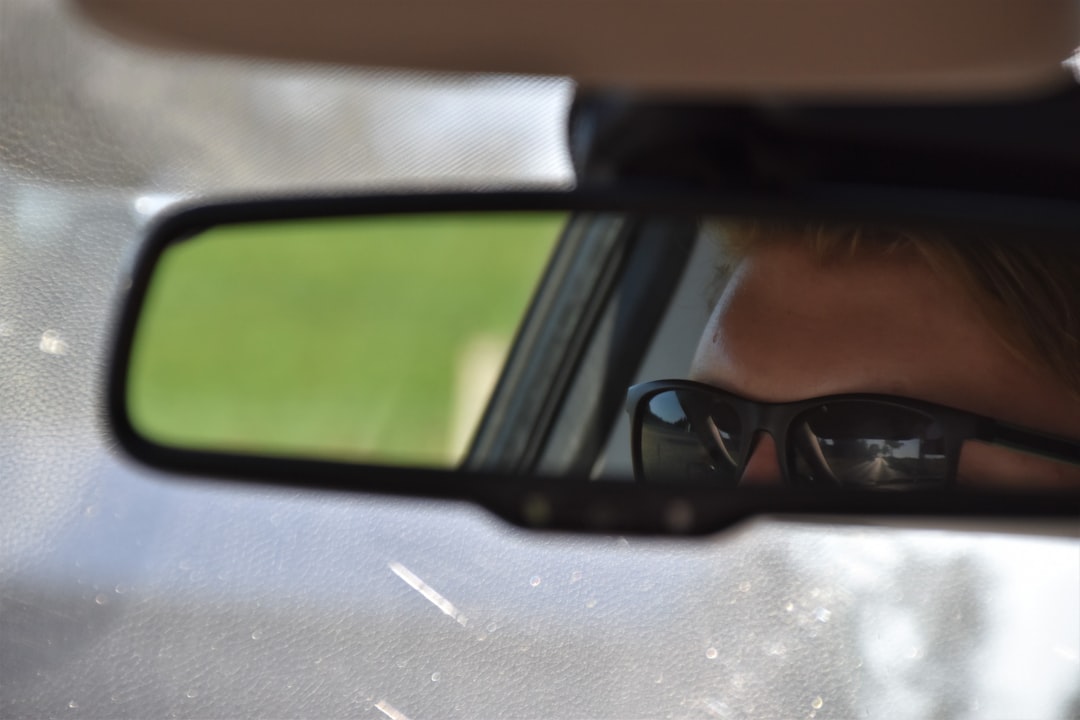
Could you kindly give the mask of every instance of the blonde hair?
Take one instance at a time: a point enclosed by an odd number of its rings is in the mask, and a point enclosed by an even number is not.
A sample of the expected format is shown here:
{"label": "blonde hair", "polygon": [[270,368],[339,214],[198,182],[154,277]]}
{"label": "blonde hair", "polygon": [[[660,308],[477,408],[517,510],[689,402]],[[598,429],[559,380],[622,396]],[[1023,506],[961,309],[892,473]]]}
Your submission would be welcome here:
{"label": "blonde hair", "polygon": [[748,221],[718,225],[713,229],[722,251],[722,278],[730,274],[732,268],[756,249],[768,243],[801,244],[822,263],[838,262],[871,254],[918,253],[935,273],[970,297],[1008,350],[1034,368],[1051,373],[1080,400],[1080,255],[1075,251],[1001,238],[955,238],[939,232],[850,224],[801,224],[776,222]]}

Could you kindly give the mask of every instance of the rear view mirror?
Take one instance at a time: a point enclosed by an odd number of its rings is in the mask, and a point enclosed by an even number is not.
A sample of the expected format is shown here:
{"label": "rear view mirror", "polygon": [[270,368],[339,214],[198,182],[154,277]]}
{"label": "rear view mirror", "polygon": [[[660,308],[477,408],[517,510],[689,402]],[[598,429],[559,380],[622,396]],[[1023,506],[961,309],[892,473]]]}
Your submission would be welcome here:
{"label": "rear view mirror", "polygon": [[[836,221],[914,223],[962,234],[991,218],[996,232],[1033,231],[1032,215],[984,205],[929,209],[910,199],[877,205],[819,198],[809,207],[756,197],[574,192],[265,201],[194,208],[174,214],[154,230],[136,267],[121,320],[109,388],[110,422],[122,446],[140,460],[165,470],[292,485],[476,500],[523,526],[616,532],[707,532],[756,513],[1076,516],[1080,482],[1046,490],[977,491],[952,485],[960,436],[1009,447],[1069,466],[1080,465],[1080,444],[1071,439],[976,419],[919,401],[877,412],[871,425],[856,423],[873,397],[846,397],[835,403],[763,410],[690,383],[639,387],[625,395],[687,262],[689,247],[731,224],[824,217]],[[546,443],[559,413],[585,416],[603,439],[611,434],[625,403],[634,436],[631,451],[637,476],[601,471],[611,450],[599,447],[570,473],[546,468],[528,448]],[[753,441],[742,427],[755,422],[780,439],[786,474],[811,480],[765,490],[740,484],[737,477]],[[1037,230],[1043,240],[1072,232],[1077,219],[1058,211]],[[557,285],[576,266],[595,265],[594,283],[570,291]],[[498,425],[524,416],[519,406],[536,406],[528,428],[500,436]],[[505,364],[526,318],[549,329],[518,340],[515,363]],[[547,340],[566,349],[557,363],[542,354]],[[528,363],[557,365],[525,376]],[[620,368],[616,374],[589,370],[606,364]]]}

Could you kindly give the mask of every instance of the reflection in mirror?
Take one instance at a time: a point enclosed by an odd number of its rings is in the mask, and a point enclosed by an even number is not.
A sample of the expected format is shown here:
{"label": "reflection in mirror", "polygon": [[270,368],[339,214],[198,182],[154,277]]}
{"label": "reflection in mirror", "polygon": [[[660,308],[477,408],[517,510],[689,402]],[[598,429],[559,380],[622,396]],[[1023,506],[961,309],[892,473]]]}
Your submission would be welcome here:
{"label": "reflection in mirror", "polygon": [[[649,384],[638,418],[638,468],[645,477],[687,476],[673,464],[716,469],[725,482],[737,485],[788,485],[883,490],[903,490],[968,485],[1080,489],[1080,288],[1080,259],[1075,252],[1042,241],[1034,228],[1021,235],[884,224],[758,219],[715,224],[714,234],[723,251],[725,286],[699,342],[689,376],[700,383]],[[991,468],[982,454],[988,446],[998,453]]]}
{"label": "reflection in mirror", "polygon": [[512,338],[566,218],[565,212],[406,215],[244,223],[216,227],[168,247],[155,271],[134,338],[126,402],[135,431],[156,443],[185,449],[373,463],[449,466],[459,461],[495,382]]}
{"label": "reflection in mirror", "polygon": [[957,485],[1017,489],[1080,489],[1080,260],[1074,252],[1024,237],[966,233],[957,237],[929,226],[903,227],[839,222],[712,219],[703,224],[720,257],[719,292],[687,372],[678,379],[649,381],[630,389],[628,402],[634,474],[643,483],[721,487],[786,486],[891,491],[945,488]]}
{"label": "reflection in mirror", "polygon": [[[1075,337],[1080,334],[1079,261],[1051,247],[999,238],[957,239],[929,229],[682,217],[556,212],[419,213],[230,224],[167,245],[152,277],[133,342],[125,405],[136,433],[160,445],[193,450],[381,464],[451,467],[461,460],[555,242],[562,234],[585,247],[603,235],[624,242],[627,255],[650,241],[668,243],[667,229],[699,228],[698,245],[716,248],[722,263],[692,290],[705,304],[711,288],[720,288],[705,328],[697,320],[680,344],[657,343],[675,379],[643,378],[627,395],[634,476],[645,484],[721,487],[776,486],[901,491],[968,485],[1080,489],[1080,382]],[[566,402],[587,404],[582,392],[611,400],[624,390],[580,382]],[[546,397],[551,387],[531,380],[512,386],[515,393]],[[607,347],[595,355],[613,363],[621,348]],[[647,333],[629,333],[624,343],[649,343]],[[631,266],[610,260],[597,274]],[[589,277],[584,294],[595,293],[599,275]],[[566,317],[551,312],[550,326],[566,324]],[[597,294],[618,304],[629,294]],[[685,305],[671,303],[669,315],[686,313]],[[580,313],[585,300],[560,311]]]}
{"label": "reflection in mirror", "polygon": [[[913,489],[922,486],[940,487],[946,483],[950,470],[947,460],[946,425],[953,415],[936,416],[924,406],[906,407],[893,400],[857,399],[825,399],[788,406],[758,406],[735,396],[727,397],[711,388],[686,384],[677,389],[659,390],[642,404],[638,427],[641,476],[646,479],[707,482],[730,487],[738,486],[745,462],[747,430],[753,429],[756,410],[784,419],[767,424],[774,437],[780,437],[780,466],[792,484],[869,489]],[[954,431],[962,435],[965,429],[957,426]]]}

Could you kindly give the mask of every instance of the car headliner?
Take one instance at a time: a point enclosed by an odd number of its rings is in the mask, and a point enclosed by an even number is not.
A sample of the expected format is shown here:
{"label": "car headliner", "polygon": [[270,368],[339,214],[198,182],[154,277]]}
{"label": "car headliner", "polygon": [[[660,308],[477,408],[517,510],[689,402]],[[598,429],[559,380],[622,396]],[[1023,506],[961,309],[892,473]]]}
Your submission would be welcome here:
{"label": "car headliner", "polygon": [[1041,91],[1064,81],[1061,64],[1080,43],[1080,2],[1073,0],[838,0],[811,3],[804,0],[668,0],[664,2],[612,0],[517,2],[494,0],[399,0],[357,3],[350,0],[311,0],[307,2],[247,0],[75,0],[75,4],[89,19],[125,39],[166,49],[371,67],[570,76],[582,85],[662,93],[721,94],[754,97],[782,95],[970,98]]}

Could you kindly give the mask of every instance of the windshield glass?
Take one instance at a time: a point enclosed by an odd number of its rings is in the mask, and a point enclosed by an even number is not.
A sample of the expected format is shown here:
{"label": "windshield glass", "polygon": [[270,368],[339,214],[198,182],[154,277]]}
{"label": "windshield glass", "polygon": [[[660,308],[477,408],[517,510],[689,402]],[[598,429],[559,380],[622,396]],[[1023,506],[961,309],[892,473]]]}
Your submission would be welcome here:
{"label": "windshield glass", "polygon": [[[855,717],[1060,718],[1080,715],[1080,551],[1074,538],[758,521],[713,539],[675,542],[608,537],[568,538],[514,531],[478,509],[451,504],[246,488],[165,478],[124,460],[102,426],[101,389],[108,337],[125,270],[149,222],[176,200],[234,194],[398,187],[567,186],[573,181],[563,138],[572,84],[563,79],[447,78],[176,56],[123,45],[106,37],[54,0],[0,0],[0,417],[5,510],[0,521],[0,715],[15,717],[554,717],[851,718]],[[649,356],[641,379],[685,376],[687,360]],[[686,297],[687,332],[700,333],[709,311],[700,296]],[[629,449],[608,454],[611,465],[629,462]],[[681,329],[665,324],[656,343]]]}

